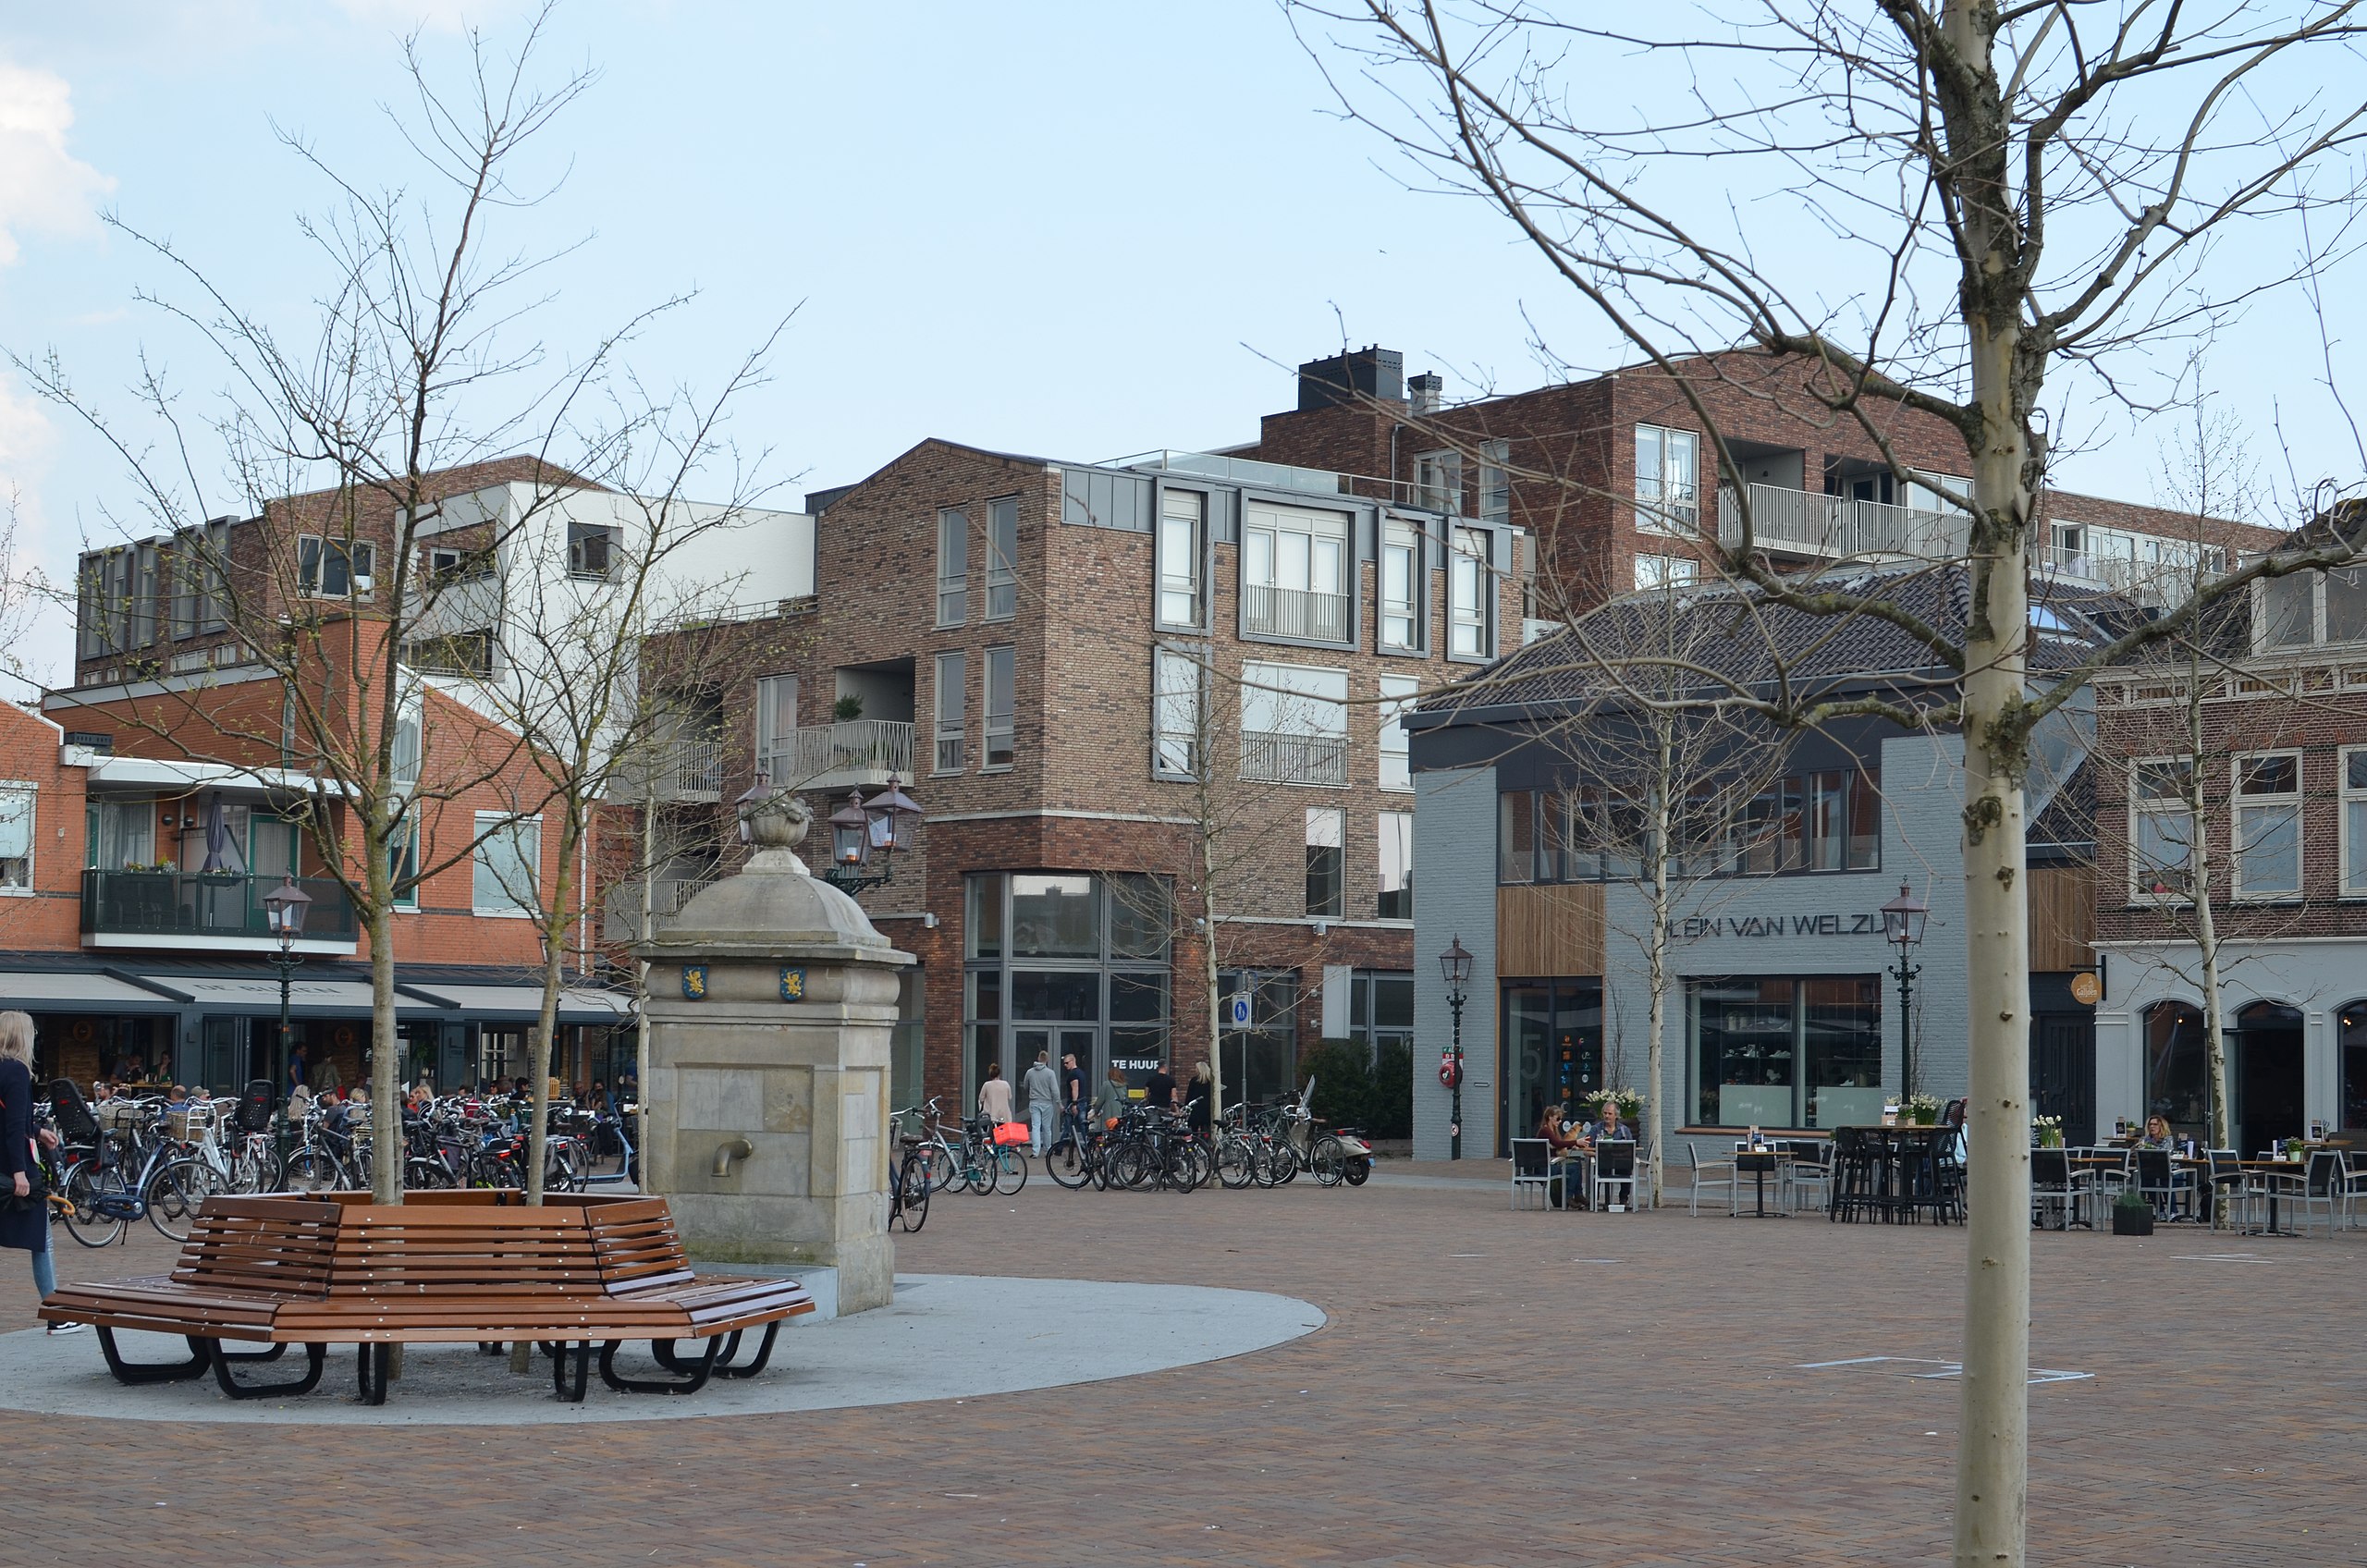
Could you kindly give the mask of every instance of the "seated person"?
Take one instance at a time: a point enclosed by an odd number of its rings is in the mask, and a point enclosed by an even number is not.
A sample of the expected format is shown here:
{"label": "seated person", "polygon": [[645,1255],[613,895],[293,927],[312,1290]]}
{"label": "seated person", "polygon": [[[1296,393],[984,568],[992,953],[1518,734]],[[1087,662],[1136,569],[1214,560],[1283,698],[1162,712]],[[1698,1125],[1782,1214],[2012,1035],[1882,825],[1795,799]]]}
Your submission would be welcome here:
{"label": "seated person", "polygon": [[1562,1181],[1565,1192],[1577,1192],[1579,1204],[1583,1206],[1584,1166],[1582,1160],[1575,1158],[1583,1149],[1583,1142],[1564,1121],[1564,1108],[1558,1104],[1549,1103],[1542,1108],[1534,1135],[1549,1144],[1548,1171]]}
{"label": "seated person", "polygon": [[1623,1121],[1618,1101],[1607,1099],[1601,1105],[1598,1121],[1588,1124],[1584,1132],[1589,1146],[1607,1141],[1634,1141],[1637,1135],[1635,1127]]}
{"label": "seated person", "polygon": [[2158,1113],[2147,1119],[2143,1133],[2138,1141],[2137,1147],[2151,1150],[2167,1150],[2173,1148],[2176,1142],[2166,1120]]}

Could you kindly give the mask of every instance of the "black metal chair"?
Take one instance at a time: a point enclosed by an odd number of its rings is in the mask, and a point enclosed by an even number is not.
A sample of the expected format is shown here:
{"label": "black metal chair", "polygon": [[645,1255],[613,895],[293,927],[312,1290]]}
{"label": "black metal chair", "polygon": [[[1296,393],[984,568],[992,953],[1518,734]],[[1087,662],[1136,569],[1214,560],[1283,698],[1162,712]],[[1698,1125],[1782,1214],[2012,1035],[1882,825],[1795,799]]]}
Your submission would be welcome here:
{"label": "black metal chair", "polygon": [[[2193,1211],[2197,1190],[2193,1170],[2178,1170],[2168,1149],[2140,1148],[2134,1152],[2135,1179],[2138,1191],[2152,1206],[2156,1217],[2173,1222],[2185,1222],[2199,1217]],[[2181,1193],[2188,1199],[2188,1212],[2181,1212],[2178,1201]]]}
{"label": "black metal chair", "polygon": [[[1604,1140],[1596,1145],[1595,1170],[1591,1183],[1590,1203],[1599,1211],[1636,1207],[1635,1193],[1637,1144],[1630,1140]],[[1613,1189],[1617,1189],[1621,1202],[1615,1205],[1610,1201]]]}
{"label": "black metal chair", "polygon": [[2043,1228],[2049,1210],[2055,1212],[2058,1229],[2067,1230],[2074,1225],[2092,1230],[2092,1219],[2084,1217],[2088,1201],[2093,1190],[2084,1172],[2071,1168],[2067,1151],[2060,1147],[2042,1147],[2031,1150],[2031,1193],[2034,1223]]}
{"label": "black metal chair", "polygon": [[1829,1221],[1854,1220],[1878,1211],[1876,1147],[1861,1129],[1846,1127],[1834,1129],[1833,1184],[1827,1206]]}

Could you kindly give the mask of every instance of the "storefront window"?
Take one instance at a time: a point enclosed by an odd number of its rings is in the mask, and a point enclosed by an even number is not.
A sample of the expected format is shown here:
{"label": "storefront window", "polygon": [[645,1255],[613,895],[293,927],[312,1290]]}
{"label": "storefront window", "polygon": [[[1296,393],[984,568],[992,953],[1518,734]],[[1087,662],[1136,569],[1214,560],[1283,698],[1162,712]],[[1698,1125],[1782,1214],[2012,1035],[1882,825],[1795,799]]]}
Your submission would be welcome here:
{"label": "storefront window", "polygon": [[1877,976],[1823,976],[1809,978],[1700,979],[1689,985],[1694,1041],[1695,1119],[1705,1125],[1824,1128],[1877,1122],[1888,1095],[1883,1084],[1881,992]]}
{"label": "storefront window", "polygon": [[1603,1087],[1602,1014],[1600,985],[1591,980],[1512,982],[1503,986],[1504,1039],[1509,1069],[1499,1075],[1511,1099],[1502,1136],[1528,1136],[1548,1104],[1567,1106],[1573,1117],[1581,1112],[1583,1098]]}
{"label": "storefront window", "polygon": [[1821,977],[1803,981],[1803,1058],[1806,1069],[1805,1127],[1869,1126],[1879,1121],[1886,1093],[1883,1084],[1880,988],[1876,977]]}
{"label": "storefront window", "polygon": [[[2342,1009],[2338,1015],[2342,1055],[2341,1127],[2346,1130],[2367,1129],[2367,1002],[2356,1002]],[[2360,1140],[2355,1136],[2351,1139],[2354,1151],[2360,1147]]]}
{"label": "storefront window", "polygon": [[997,1066],[1016,1084],[1040,1049],[1054,1063],[1072,1054],[1096,1086],[1115,1065],[1137,1084],[1169,1060],[1170,1006],[1168,959],[1173,908],[1166,881],[1147,876],[1097,876],[1089,874],[983,873],[966,878],[967,967],[964,1001],[964,1106],[971,1104],[988,1068]]}
{"label": "storefront window", "polygon": [[1022,874],[1011,877],[1011,949],[1012,957],[1098,957],[1099,950],[1098,879],[1088,875],[1052,876]]}
{"label": "storefront window", "polygon": [[2146,1049],[2145,1085],[2146,1114],[2165,1116],[2177,1135],[2208,1143],[2208,1088],[2201,1014],[2192,1005],[2165,1001],[2148,1010],[2145,1029]]}

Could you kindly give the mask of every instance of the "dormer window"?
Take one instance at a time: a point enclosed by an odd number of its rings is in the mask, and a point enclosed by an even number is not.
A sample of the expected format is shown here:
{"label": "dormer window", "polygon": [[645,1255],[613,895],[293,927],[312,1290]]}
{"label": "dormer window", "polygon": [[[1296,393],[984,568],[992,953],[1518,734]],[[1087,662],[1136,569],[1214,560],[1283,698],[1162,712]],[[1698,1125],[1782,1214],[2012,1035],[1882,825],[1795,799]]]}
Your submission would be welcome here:
{"label": "dormer window", "polygon": [[2302,571],[2262,580],[2256,584],[2254,605],[2254,648],[2261,653],[2317,644],[2367,643],[2367,566],[2323,572]]}

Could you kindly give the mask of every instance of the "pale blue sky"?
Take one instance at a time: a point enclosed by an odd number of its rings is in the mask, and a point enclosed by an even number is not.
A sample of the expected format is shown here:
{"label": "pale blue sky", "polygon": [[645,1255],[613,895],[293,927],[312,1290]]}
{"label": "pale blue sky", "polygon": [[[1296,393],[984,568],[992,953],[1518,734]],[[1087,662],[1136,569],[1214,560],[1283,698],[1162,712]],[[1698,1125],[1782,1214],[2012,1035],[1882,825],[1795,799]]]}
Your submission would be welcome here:
{"label": "pale blue sky", "polygon": [[[767,386],[741,407],[742,440],[771,446],[791,493],[854,479],[926,435],[1072,459],[1241,441],[1294,397],[1289,363],[1375,339],[1448,376],[1449,396],[1536,383],[1528,321],[1580,366],[1625,357],[1499,221],[1466,202],[1402,189],[1370,131],[1337,118],[1322,81],[1270,0],[822,6],[571,0],[558,13],[548,62],[597,66],[602,81],[559,127],[573,173],[520,242],[595,236],[562,269],[541,334],[563,352],[664,291],[695,285],[705,296],[634,356],[648,379],[712,385],[767,320],[803,300]],[[366,178],[405,178],[375,104],[401,92],[395,34],[424,16],[436,54],[451,57],[450,20],[464,13],[508,40],[522,9],[512,0],[128,0],[104,7],[8,5],[0,15],[0,343],[27,353],[55,346],[80,386],[106,399],[130,380],[143,342],[198,396],[221,384],[220,369],[130,299],[160,268],[92,220],[101,204],[179,244],[244,302],[292,325],[320,276],[291,222],[324,192],[271,138],[274,118]],[[0,383],[0,482],[15,485],[34,558],[61,576],[121,477],[101,453],[10,383]],[[2273,437],[2268,398],[2283,386],[2285,431],[2321,451],[2336,435],[2331,404],[2289,357],[2222,352],[2213,368],[2263,445]],[[2152,496],[2155,437],[2119,423],[2062,478],[2073,487]],[[26,651],[38,676],[67,673],[64,629],[54,618]]]}

